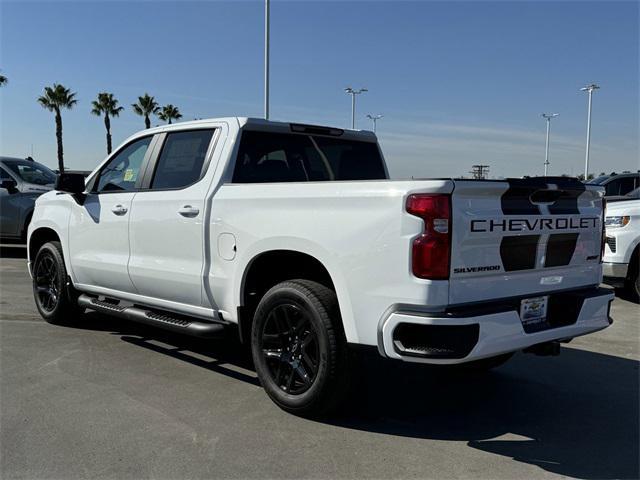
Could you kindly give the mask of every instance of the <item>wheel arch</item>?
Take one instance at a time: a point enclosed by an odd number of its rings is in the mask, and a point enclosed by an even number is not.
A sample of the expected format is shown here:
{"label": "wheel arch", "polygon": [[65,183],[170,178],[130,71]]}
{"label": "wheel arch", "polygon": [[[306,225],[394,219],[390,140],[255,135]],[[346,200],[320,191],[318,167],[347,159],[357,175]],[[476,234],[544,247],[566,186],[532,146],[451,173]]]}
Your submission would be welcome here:
{"label": "wheel arch", "polygon": [[[61,237],[53,228],[47,227],[38,227],[30,233],[28,241],[28,257],[30,261],[30,265],[34,260],[36,255],[41,247],[46,243],[52,241],[56,241],[61,242]],[[65,258],[65,263],[67,263],[67,259]]]}
{"label": "wheel arch", "polygon": [[336,292],[342,319],[342,325],[348,339],[356,333],[348,325],[349,313],[348,300],[344,297],[340,282],[336,275],[332,275],[330,267],[314,255],[308,252],[292,249],[274,249],[263,251],[253,256],[245,266],[240,283],[238,294],[238,323],[242,342],[248,341],[254,311],[260,299],[270,288],[283,281],[295,279],[305,279],[315,281]]}

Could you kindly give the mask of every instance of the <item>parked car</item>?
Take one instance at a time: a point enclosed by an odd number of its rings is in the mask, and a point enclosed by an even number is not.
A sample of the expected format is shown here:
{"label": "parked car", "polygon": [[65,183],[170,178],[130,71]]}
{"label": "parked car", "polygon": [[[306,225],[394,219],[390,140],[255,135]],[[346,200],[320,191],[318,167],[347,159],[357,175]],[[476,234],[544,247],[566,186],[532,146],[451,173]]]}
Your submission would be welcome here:
{"label": "parked car", "polygon": [[603,186],[605,189],[605,197],[614,196],[623,196],[640,186],[640,173],[624,173],[622,174],[618,174],[604,175],[596,178],[588,182],[590,184]]}
{"label": "parked car", "polygon": [[241,341],[250,345],[259,380],[272,400],[286,411],[315,415],[339,404],[349,386],[352,355],[365,350],[398,361],[467,366],[476,369],[496,367],[520,350],[541,354],[558,354],[560,343],[610,326],[611,290],[598,287],[602,280],[603,188],[568,178],[552,177],[496,181],[439,179],[391,181],[374,133],[243,118],[228,118],[175,124],[146,130],[128,139],[87,178],[70,174],[60,175],[57,190],[39,197],[29,231],[28,256],[36,306],[43,318],[52,323],[81,322],[78,311],[89,309],[195,336],[216,336],[226,327],[236,327]]}
{"label": "parked car", "polygon": [[640,199],[622,201],[611,204],[607,204],[605,224],[606,228],[606,243],[603,269],[605,283],[618,287],[624,287],[636,302],[640,301],[639,254],[640,248]]}
{"label": "parked car", "polygon": [[56,177],[55,173],[45,166],[34,161],[8,157],[0,157],[0,239],[5,240],[26,240],[27,229],[33,210],[36,198],[42,194],[53,189]]}

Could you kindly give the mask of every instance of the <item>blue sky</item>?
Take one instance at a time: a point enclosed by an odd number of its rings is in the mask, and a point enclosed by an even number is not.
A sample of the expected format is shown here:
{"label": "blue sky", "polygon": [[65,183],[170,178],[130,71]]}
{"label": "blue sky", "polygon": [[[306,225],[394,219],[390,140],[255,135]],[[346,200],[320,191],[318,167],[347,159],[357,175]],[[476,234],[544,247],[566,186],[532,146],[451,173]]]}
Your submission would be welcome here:
{"label": "blue sky", "polygon": [[[272,1],[272,8],[271,118],[348,127],[350,120],[350,99],[343,91],[344,86],[367,87],[369,92],[358,97],[358,128],[371,128],[365,113],[384,114],[378,123],[380,140],[393,177],[423,176],[438,177],[466,174],[473,163],[490,164],[493,177],[543,173],[545,124],[541,112],[560,112],[552,124],[550,173],[579,173],[583,170],[587,98],[578,88],[593,81],[603,87],[594,94],[591,171],[636,170],[639,166],[638,2],[519,1],[485,2],[382,1],[372,2]],[[0,155],[26,156],[34,149],[34,158],[50,166],[56,165],[53,115],[35,103],[44,86],[59,82],[77,92],[79,101],[75,109],[63,112],[65,161],[72,168],[92,169],[106,154],[102,119],[89,114],[91,103],[99,91],[112,91],[127,110],[112,123],[115,145],[144,126],[142,118],[134,115],[129,105],[147,91],[162,104],[177,104],[186,119],[233,115],[262,116],[263,1],[53,1],[0,1],[0,68],[10,83],[0,90]]]}

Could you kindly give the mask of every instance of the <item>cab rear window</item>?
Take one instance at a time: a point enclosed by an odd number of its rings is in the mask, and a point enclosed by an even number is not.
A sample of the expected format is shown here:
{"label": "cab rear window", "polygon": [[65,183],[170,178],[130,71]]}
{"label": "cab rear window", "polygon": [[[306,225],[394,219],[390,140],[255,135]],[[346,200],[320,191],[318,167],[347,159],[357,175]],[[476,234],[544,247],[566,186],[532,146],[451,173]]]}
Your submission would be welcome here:
{"label": "cab rear window", "polygon": [[382,157],[376,143],[358,141],[318,135],[276,133],[252,131],[245,131],[242,135],[233,177],[233,183],[295,182],[353,180],[375,180],[387,178]]}

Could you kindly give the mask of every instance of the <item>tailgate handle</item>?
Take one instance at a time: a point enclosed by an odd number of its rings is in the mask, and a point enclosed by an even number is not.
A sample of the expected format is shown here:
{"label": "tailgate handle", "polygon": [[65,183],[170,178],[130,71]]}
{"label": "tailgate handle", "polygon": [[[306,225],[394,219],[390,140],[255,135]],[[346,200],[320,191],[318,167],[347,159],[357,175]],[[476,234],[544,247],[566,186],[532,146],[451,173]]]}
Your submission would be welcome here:
{"label": "tailgate handle", "polygon": [[563,192],[562,190],[550,190],[546,189],[544,190],[538,190],[530,195],[530,199],[531,203],[541,205],[539,204],[545,205],[554,203],[562,196]]}

